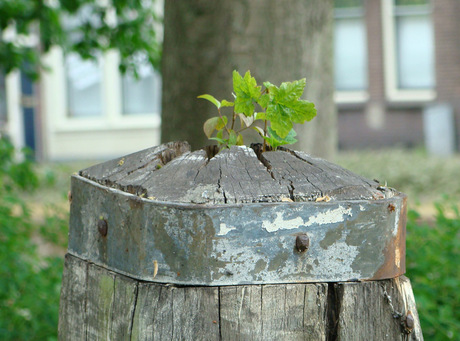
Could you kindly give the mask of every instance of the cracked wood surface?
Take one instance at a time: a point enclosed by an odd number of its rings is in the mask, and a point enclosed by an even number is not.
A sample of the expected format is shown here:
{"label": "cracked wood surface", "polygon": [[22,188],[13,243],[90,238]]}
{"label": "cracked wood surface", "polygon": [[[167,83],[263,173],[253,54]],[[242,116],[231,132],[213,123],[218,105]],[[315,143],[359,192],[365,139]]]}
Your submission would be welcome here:
{"label": "cracked wood surface", "polygon": [[182,142],[171,142],[123,157],[99,164],[81,171],[80,175],[103,185],[155,200],[199,204],[214,204],[262,202],[278,202],[286,200],[301,201],[313,201],[326,196],[333,200],[373,200],[385,197],[385,189],[376,182],[365,179],[339,166],[322,159],[313,157],[304,153],[284,149],[262,153],[256,148],[257,153],[251,148],[243,146],[228,148],[210,158],[205,150],[190,151],[189,144]]}
{"label": "cracked wood surface", "polygon": [[[139,281],[120,275],[68,254],[66,258],[61,293],[59,331],[59,340],[238,340],[423,340],[410,282],[405,276],[389,280],[349,283],[310,283],[267,285],[247,285],[216,287],[177,286]],[[408,335],[404,334],[401,325],[404,315],[410,310],[414,317],[414,330]]]}

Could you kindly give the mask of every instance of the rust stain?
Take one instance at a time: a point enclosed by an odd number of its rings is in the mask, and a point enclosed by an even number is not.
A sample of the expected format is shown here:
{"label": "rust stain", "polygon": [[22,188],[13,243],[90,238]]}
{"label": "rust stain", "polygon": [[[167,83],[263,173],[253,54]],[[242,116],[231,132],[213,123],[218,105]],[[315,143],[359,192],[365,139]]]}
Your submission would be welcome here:
{"label": "rust stain", "polygon": [[407,204],[407,196],[403,195],[397,233],[395,237],[391,239],[385,247],[383,251],[385,259],[383,264],[375,273],[373,277],[368,280],[377,280],[397,277],[405,273],[406,241]]}

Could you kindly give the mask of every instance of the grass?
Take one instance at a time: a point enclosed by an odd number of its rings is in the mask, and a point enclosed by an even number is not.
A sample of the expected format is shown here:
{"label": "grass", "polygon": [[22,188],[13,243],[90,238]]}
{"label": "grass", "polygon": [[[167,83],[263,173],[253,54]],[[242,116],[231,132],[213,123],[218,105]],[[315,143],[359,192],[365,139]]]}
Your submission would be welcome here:
{"label": "grass", "polygon": [[[367,178],[377,180],[408,195],[409,207],[418,209],[424,218],[432,220],[436,212],[433,204],[447,197],[451,203],[459,207],[460,199],[460,154],[447,158],[429,156],[424,150],[387,149],[376,151],[369,150],[363,151],[354,151],[340,152],[334,160],[339,165]],[[448,214],[452,215],[453,211],[448,207]]]}

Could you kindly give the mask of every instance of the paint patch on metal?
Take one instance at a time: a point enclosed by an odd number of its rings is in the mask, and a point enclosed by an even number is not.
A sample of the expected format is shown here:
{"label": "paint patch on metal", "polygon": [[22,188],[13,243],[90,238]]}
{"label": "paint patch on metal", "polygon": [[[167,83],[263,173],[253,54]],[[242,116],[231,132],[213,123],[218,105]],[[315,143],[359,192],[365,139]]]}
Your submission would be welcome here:
{"label": "paint patch on metal", "polygon": [[334,224],[344,222],[347,216],[352,216],[352,208],[350,207],[346,208],[342,206],[323,212],[321,212],[314,216],[309,217],[307,221],[304,221],[301,217],[297,217],[292,219],[284,219],[284,216],[282,212],[276,212],[276,218],[272,221],[263,220],[262,227],[269,232],[273,232],[281,230],[285,230],[296,229],[300,227],[307,227],[317,225]]}
{"label": "paint patch on metal", "polygon": [[236,227],[229,226],[229,227],[224,223],[220,223],[220,228],[218,233],[216,234],[219,236],[223,236],[227,235],[230,231],[235,230],[236,230]]}
{"label": "paint patch on metal", "polygon": [[292,219],[287,219],[285,220],[282,212],[277,212],[276,217],[274,221],[266,221],[268,220],[263,221],[262,226],[268,232],[274,232],[280,230],[287,230],[299,228],[301,226],[306,225],[301,217],[299,217]]}
{"label": "paint patch on metal", "polygon": [[315,216],[310,218],[305,224],[305,226],[319,225],[330,224],[340,223],[345,221],[345,216],[352,216],[352,207],[344,208],[343,206],[339,206],[338,208],[323,212],[322,212]]}

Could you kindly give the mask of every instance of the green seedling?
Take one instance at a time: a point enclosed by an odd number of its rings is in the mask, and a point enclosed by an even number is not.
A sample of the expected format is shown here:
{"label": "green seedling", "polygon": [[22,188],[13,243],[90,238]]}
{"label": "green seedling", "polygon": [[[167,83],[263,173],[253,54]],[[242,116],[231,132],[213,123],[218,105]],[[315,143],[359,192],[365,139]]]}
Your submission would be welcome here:
{"label": "green seedling", "polygon": [[[316,115],[316,109],[312,102],[300,99],[303,93],[306,83],[306,79],[290,82],[284,82],[278,87],[268,82],[263,82],[263,87],[258,85],[254,77],[247,71],[243,78],[237,71],[233,71],[233,102],[225,100],[220,101],[211,95],[205,94],[197,97],[205,99],[214,104],[218,111],[218,116],[208,119],[204,124],[203,128],[204,132],[209,139],[217,141],[220,149],[229,147],[233,145],[244,145],[242,132],[250,128],[256,130],[263,139],[263,150],[265,151],[268,145],[272,150],[276,150],[279,146],[297,142],[293,125],[297,123],[302,124],[313,119]],[[222,113],[222,108],[233,108],[230,123],[227,116]],[[239,130],[235,127],[239,117]],[[258,126],[256,122],[262,122]]]}

